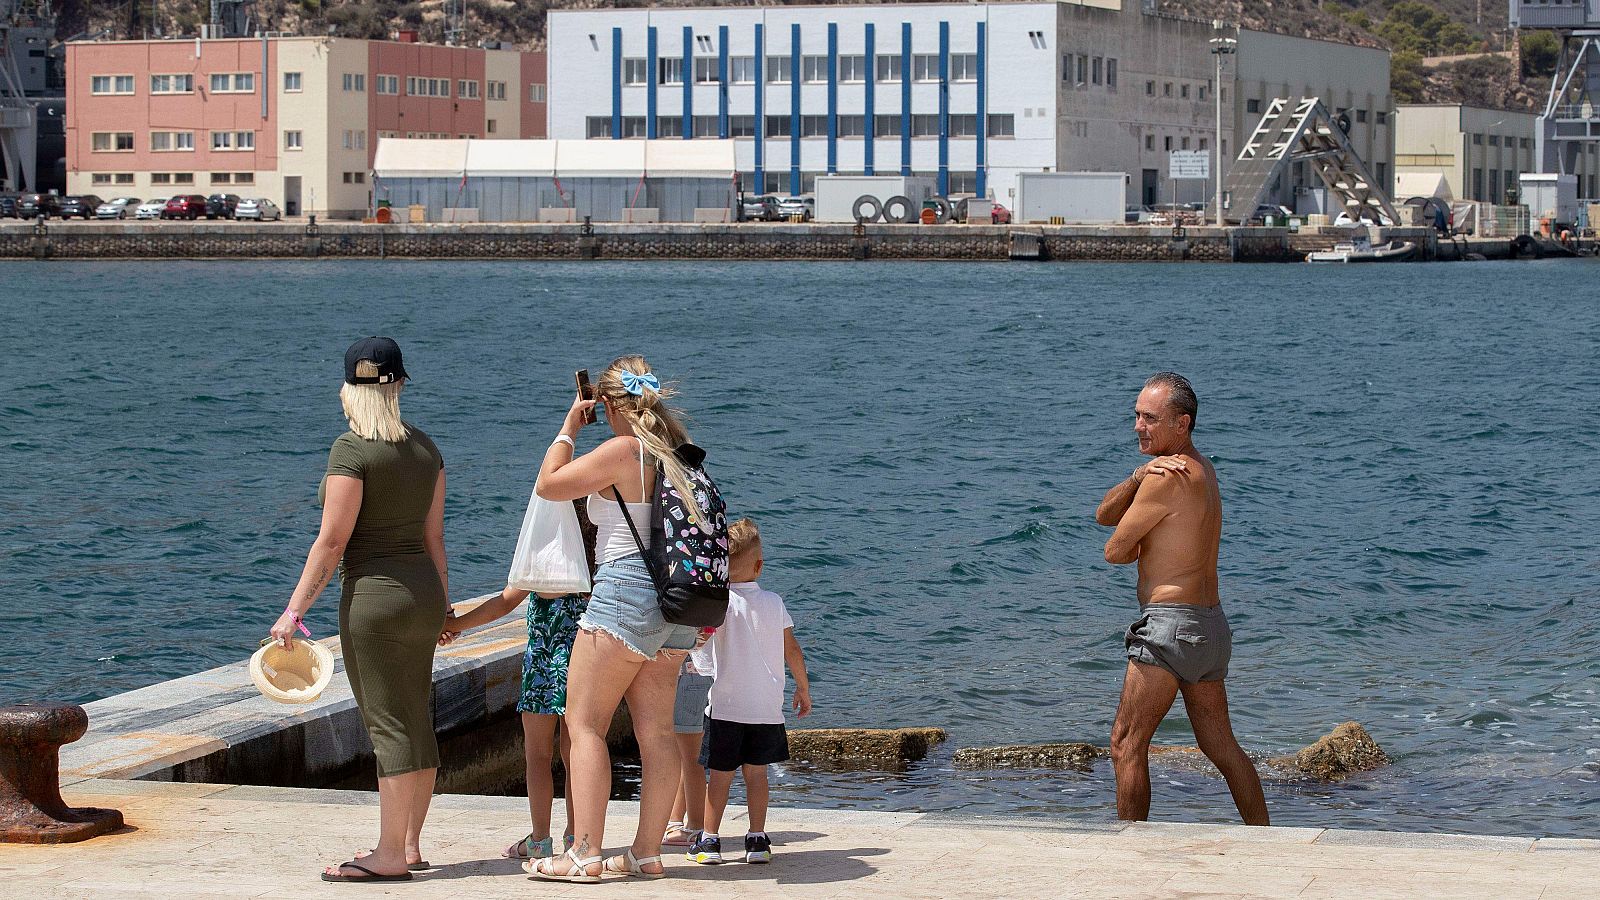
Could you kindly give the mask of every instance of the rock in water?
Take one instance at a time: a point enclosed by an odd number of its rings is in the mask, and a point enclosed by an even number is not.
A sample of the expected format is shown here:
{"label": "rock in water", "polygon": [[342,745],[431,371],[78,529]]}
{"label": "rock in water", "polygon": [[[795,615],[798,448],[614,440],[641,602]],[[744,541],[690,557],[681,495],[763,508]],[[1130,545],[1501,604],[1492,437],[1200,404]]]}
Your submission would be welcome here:
{"label": "rock in water", "polygon": [[1090,770],[1097,758],[1110,755],[1107,750],[1085,743],[1057,743],[1051,744],[1006,746],[987,748],[962,748],[955,754],[954,763],[957,768],[973,769],[994,768],[1032,768]]}
{"label": "rock in water", "polygon": [[1320,781],[1333,782],[1342,780],[1351,774],[1381,767],[1389,764],[1390,760],[1381,748],[1358,722],[1350,721],[1339,725],[1332,731],[1294,756],[1293,765],[1306,776]]}
{"label": "rock in water", "polygon": [[946,740],[945,730],[936,728],[905,728],[901,729],[815,729],[790,731],[787,737],[792,758],[810,762],[839,762],[855,760],[909,762],[924,759],[930,748]]}

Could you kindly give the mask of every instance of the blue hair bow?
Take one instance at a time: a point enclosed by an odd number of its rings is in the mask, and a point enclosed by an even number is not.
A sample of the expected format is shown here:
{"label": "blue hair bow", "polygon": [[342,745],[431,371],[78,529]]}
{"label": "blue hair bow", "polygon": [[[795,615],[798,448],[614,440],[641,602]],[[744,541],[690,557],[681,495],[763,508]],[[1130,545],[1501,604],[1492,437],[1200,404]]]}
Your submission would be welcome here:
{"label": "blue hair bow", "polygon": [[660,391],[660,382],[651,372],[643,375],[637,375],[624,369],[621,374],[622,385],[629,394],[635,396],[642,396],[645,386],[656,391]]}

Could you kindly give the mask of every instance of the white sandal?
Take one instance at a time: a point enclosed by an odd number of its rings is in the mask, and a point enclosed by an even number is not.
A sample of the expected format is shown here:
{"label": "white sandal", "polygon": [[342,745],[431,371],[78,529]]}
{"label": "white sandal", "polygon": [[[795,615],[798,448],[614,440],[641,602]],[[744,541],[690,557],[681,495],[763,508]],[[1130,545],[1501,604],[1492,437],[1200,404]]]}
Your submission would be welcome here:
{"label": "white sandal", "polygon": [[633,851],[629,847],[622,856],[616,856],[606,859],[602,866],[602,872],[606,874],[617,874],[649,880],[665,878],[665,871],[652,873],[643,870],[643,866],[652,863],[661,864],[663,858],[659,855],[641,859],[634,856]]}
{"label": "white sandal", "polygon": [[[523,869],[537,878],[554,881],[563,881],[575,883],[597,883],[602,880],[600,875],[587,875],[587,866],[600,862],[604,872],[604,865],[601,856],[595,856],[584,859],[577,856],[575,849],[570,849],[561,857],[550,857],[536,861],[530,861],[523,864]],[[571,862],[572,866],[567,873],[559,873],[554,870],[554,862],[560,858],[565,858]]]}

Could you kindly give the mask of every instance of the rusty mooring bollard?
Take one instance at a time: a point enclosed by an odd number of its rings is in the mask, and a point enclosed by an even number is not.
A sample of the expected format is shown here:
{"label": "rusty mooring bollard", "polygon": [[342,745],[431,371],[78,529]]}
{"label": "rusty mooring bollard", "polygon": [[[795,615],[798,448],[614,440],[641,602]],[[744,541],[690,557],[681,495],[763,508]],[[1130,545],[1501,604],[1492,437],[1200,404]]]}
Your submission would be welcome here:
{"label": "rusty mooring bollard", "polygon": [[93,808],[68,808],[59,791],[59,746],[81,739],[88,726],[88,716],[80,705],[31,703],[0,708],[0,842],[27,843],[67,843],[85,840],[123,827],[123,815],[117,810]]}

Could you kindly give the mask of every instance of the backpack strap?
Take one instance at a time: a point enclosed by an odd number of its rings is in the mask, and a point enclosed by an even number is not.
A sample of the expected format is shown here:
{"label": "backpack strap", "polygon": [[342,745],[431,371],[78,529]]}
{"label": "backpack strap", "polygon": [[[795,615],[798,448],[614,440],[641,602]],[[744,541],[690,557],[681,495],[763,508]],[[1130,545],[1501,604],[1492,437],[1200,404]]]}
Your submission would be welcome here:
{"label": "backpack strap", "polygon": [[619,489],[613,484],[613,491],[618,500],[618,505],[641,556],[656,592],[659,603],[663,596],[662,577],[658,574],[651,555],[646,549],[642,541],[640,534],[635,525],[627,508],[628,504],[621,500]]}

